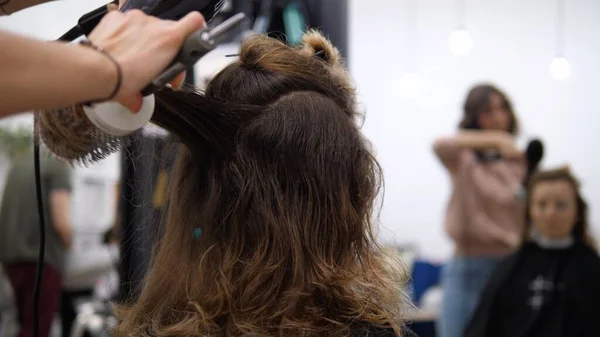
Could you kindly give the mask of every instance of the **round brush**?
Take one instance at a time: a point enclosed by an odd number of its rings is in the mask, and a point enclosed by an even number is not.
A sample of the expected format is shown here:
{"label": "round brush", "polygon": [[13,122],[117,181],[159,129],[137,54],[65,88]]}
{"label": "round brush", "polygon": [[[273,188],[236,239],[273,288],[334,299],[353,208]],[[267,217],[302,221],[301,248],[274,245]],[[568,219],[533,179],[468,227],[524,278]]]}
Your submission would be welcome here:
{"label": "round brush", "polygon": [[[137,131],[125,135],[119,134],[112,134],[98,127],[87,115],[82,106],[75,105],[70,107],[44,111],[36,115],[35,122],[35,131],[49,151],[58,157],[72,163],[87,165],[98,161],[128,145],[130,141],[136,137]],[[118,108],[117,113],[123,111]],[[125,112],[132,115],[130,112]]]}

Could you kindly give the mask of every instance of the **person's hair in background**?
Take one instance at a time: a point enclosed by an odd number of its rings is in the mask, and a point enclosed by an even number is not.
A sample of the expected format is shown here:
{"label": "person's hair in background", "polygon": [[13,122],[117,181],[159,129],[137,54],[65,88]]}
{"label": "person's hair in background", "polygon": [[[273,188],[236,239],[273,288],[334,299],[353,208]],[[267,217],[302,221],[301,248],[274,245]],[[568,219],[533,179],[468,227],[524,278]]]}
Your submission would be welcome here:
{"label": "person's hair in background", "polygon": [[586,244],[592,248],[597,249],[596,241],[590,233],[588,218],[588,205],[580,192],[580,183],[567,166],[556,169],[541,171],[534,174],[529,184],[526,202],[525,228],[523,234],[523,240],[527,242],[531,238],[533,227],[542,235],[551,239],[560,239],[572,235],[573,239]]}
{"label": "person's hair in background", "polygon": [[401,337],[402,286],[404,275],[375,240],[373,213],[382,178],[380,168],[356,123],[355,95],[336,49],[320,35],[313,32],[304,36],[304,45],[293,49],[274,39],[260,36],[243,42],[238,60],[219,73],[209,84],[205,93],[165,89],[157,95],[157,105],[153,121],[174,133],[180,141],[178,160],[169,187],[166,230],[159,242],[139,299],[129,306],[117,309],[120,322],[115,330],[117,336],[143,335],[149,332],[154,336],[360,336],[379,327]]}
{"label": "person's hair in background", "polygon": [[478,84],[471,89],[468,94],[463,106],[463,117],[459,124],[459,129],[486,130],[500,130],[508,132],[514,135],[518,134],[519,128],[518,121],[510,101],[507,95],[495,86],[490,84]]}

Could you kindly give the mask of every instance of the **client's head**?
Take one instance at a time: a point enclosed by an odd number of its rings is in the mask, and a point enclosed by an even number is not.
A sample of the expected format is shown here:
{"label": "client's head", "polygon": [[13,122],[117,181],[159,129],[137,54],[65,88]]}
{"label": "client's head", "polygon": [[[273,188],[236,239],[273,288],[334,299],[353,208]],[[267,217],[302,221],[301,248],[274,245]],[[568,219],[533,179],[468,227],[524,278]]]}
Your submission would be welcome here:
{"label": "client's head", "polygon": [[154,122],[170,130],[181,142],[170,188],[165,231],[159,242],[140,297],[133,305],[121,311],[117,335],[140,334],[147,329],[157,336],[349,336],[371,324],[389,324],[397,330],[400,320],[402,276],[376,244],[373,231],[373,210],[381,179],[379,167],[356,123],[355,95],[336,49],[318,33],[307,33],[302,47],[291,48],[272,38],[256,37],[243,43],[238,60],[219,73],[209,84],[205,93],[163,91],[158,96]]}
{"label": "client's head", "polygon": [[[589,234],[588,207],[580,191],[580,185],[577,179],[568,168],[559,168],[557,169],[541,171],[533,175],[528,188],[526,222],[528,227],[532,226],[541,235],[549,239],[563,239],[570,236],[579,241],[595,247],[594,238]],[[531,233],[531,228],[526,229],[526,239]]]}

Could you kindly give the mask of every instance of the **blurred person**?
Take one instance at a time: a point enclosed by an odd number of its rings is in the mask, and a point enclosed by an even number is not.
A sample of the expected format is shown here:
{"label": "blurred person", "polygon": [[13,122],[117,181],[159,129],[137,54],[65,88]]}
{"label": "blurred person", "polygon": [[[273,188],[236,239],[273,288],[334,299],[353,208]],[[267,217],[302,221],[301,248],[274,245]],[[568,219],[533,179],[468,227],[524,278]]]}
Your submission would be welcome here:
{"label": "blurred person", "polygon": [[518,197],[526,170],[523,154],[515,147],[514,136],[518,130],[518,122],[508,97],[500,90],[492,85],[482,84],[471,88],[464,104],[464,113],[457,135],[437,139],[434,144],[434,152],[449,173],[452,184],[452,191],[446,212],[445,229],[455,244],[454,255],[445,267],[442,275],[443,297],[438,329],[441,337],[460,337],[479,300],[481,292],[498,261],[516,248],[523,225],[522,217],[523,207]]}
{"label": "blurred person", "polygon": [[[94,253],[85,259],[86,272],[75,272],[70,275],[65,271],[65,286],[63,289],[60,304],[60,313],[62,328],[62,337],[70,337],[78,313],[78,304],[84,301],[88,301],[96,299],[109,300],[113,298],[118,292],[118,278],[117,274],[119,231],[119,225],[120,217],[119,213],[120,189],[120,184],[116,183],[113,187],[114,199],[114,217],[112,225],[102,234],[102,244],[98,249],[88,250],[81,252],[70,252],[80,260],[83,255]],[[103,270],[102,266],[106,266],[106,260],[111,261],[112,268],[106,270],[104,274],[97,279],[95,283],[89,283],[89,286],[82,286],[84,282],[77,282],[79,286],[74,289],[68,288],[69,276],[79,279],[82,274],[85,274],[84,279],[94,279],[90,276],[96,274],[98,270]],[[69,258],[68,256],[66,266],[69,267]],[[98,291],[104,296],[98,296]],[[88,335],[87,331],[84,336]]]}
{"label": "blurred person", "polygon": [[594,337],[600,335],[600,258],[597,253],[595,241],[589,233],[588,206],[581,194],[578,179],[566,168],[544,171],[535,174],[529,186],[527,196],[526,227],[523,233],[523,242],[518,251],[502,261],[487,286],[479,306],[464,337]]}
{"label": "blurred person", "polygon": [[19,329],[17,311],[11,283],[6,274],[2,265],[0,263],[0,336],[5,337],[9,337],[16,336]]}
{"label": "blurred person", "polygon": [[[33,333],[33,297],[40,238],[39,221],[34,173],[33,148],[29,148],[14,157],[6,179],[0,211],[0,261],[12,286],[19,318],[20,330],[18,337],[31,337]],[[48,335],[54,315],[58,308],[62,287],[61,271],[63,264],[65,252],[71,245],[72,231],[70,212],[70,197],[72,186],[71,178],[72,170],[70,166],[53,158],[45,148],[41,146],[40,163],[46,227],[46,251],[40,302],[40,331],[42,337]]]}

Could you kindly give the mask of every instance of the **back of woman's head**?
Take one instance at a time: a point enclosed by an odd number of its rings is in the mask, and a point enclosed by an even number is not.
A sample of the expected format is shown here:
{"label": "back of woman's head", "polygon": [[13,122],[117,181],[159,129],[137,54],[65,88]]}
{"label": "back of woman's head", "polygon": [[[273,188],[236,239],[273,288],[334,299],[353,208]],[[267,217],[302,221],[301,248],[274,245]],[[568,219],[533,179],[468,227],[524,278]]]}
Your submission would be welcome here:
{"label": "back of woman's head", "polygon": [[478,84],[471,88],[465,100],[463,107],[463,116],[458,128],[465,129],[473,129],[477,130],[486,128],[481,123],[481,114],[489,114],[495,109],[503,110],[506,115],[507,120],[506,131],[512,134],[517,134],[518,130],[518,122],[510,100],[506,94],[495,86],[490,84]]}
{"label": "back of woman's head", "polygon": [[205,93],[164,91],[159,95],[154,122],[170,130],[181,143],[170,191],[165,233],[158,244],[155,256],[140,297],[135,304],[121,310],[117,335],[128,335],[150,330],[157,336],[348,336],[370,324],[391,324],[396,330],[400,322],[401,276],[396,268],[392,269],[375,242],[371,217],[380,182],[379,167],[355,122],[354,92],[336,51],[327,40],[314,32],[306,35],[304,46],[293,49],[271,38],[257,37],[243,43],[238,60],[220,72],[209,84]]}

